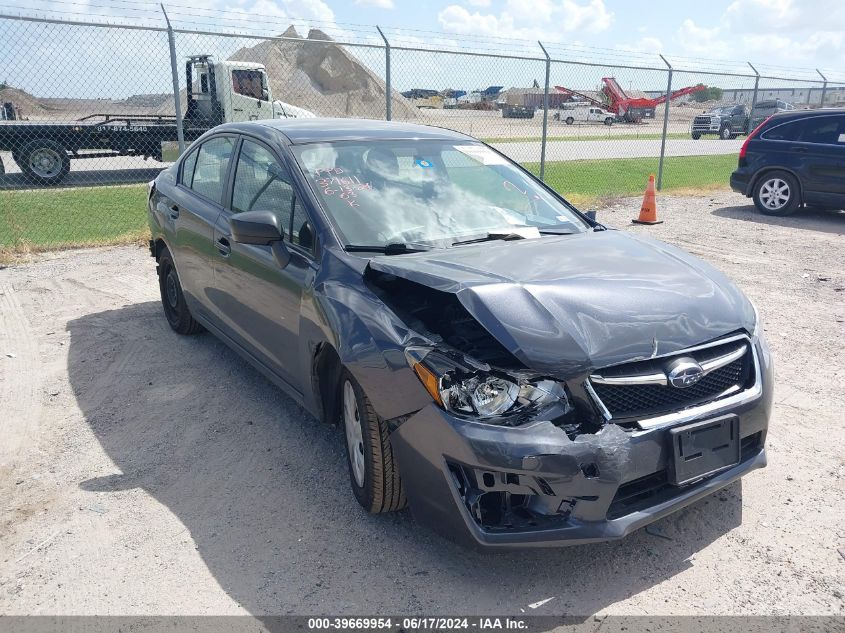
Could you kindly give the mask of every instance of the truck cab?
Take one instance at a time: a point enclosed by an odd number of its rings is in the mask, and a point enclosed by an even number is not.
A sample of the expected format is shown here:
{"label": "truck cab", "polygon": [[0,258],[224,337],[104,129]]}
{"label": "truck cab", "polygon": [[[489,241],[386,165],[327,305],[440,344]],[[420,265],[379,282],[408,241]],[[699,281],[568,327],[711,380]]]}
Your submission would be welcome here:
{"label": "truck cab", "polygon": [[224,123],[268,119],[314,117],[313,113],[280,101],[274,101],[265,68],[262,64],[251,62],[229,61],[212,61],[210,54],[189,57],[186,67],[186,74],[188,81],[187,108],[185,119],[195,125],[212,126]]}

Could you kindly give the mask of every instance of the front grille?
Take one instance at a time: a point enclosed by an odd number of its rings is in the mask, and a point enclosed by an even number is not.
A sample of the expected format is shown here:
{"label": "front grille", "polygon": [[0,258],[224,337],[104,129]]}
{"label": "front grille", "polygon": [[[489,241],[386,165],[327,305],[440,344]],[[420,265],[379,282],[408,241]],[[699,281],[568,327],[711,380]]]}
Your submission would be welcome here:
{"label": "front grille", "polygon": [[[682,352],[665,357],[621,365],[599,371],[600,376],[592,375],[590,381],[595,395],[614,420],[643,419],[700,405],[743,390],[753,381],[753,358],[748,340],[744,338],[688,352]],[[668,365],[680,358],[692,358],[703,365],[710,361],[744,351],[740,357],[707,373],[694,385],[684,388],[675,387],[669,384],[603,384],[599,379],[631,379],[635,381],[640,377],[665,375]]]}
{"label": "front grille", "polygon": [[711,123],[710,117],[698,116],[694,118],[693,124],[697,126],[705,126],[709,127]]}

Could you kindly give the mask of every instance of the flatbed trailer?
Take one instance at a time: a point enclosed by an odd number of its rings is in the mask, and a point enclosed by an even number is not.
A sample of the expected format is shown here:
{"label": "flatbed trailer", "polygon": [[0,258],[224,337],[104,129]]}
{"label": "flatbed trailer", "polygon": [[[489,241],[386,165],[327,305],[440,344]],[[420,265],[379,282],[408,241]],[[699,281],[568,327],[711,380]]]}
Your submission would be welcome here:
{"label": "flatbed trailer", "polygon": [[[71,160],[123,156],[140,156],[162,162],[163,143],[178,140],[175,116],[136,114],[114,114],[104,113],[89,115],[78,120],[69,122],[51,122],[13,121],[0,123],[0,151],[11,152],[14,160],[26,176],[38,184],[53,184],[61,181],[69,173]],[[211,125],[197,125],[185,120],[183,127],[185,142],[191,142],[210,129]]]}
{"label": "flatbed trailer", "polygon": [[[0,151],[11,152],[14,161],[31,183],[39,185],[58,185],[69,172],[72,160],[124,156],[140,156],[162,161],[164,143],[178,141],[176,116],[153,114],[97,113],[72,121],[0,121]],[[190,143],[215,126],[227,122],[294,117],[313,117],[314,113],[273,99],[264,65],[240,61],[213,62],[210,55],[190,56],[186,64],[186,106],[183,121],[184,140]],[[0,159],[0,174],[4,173],[4,167]]]}

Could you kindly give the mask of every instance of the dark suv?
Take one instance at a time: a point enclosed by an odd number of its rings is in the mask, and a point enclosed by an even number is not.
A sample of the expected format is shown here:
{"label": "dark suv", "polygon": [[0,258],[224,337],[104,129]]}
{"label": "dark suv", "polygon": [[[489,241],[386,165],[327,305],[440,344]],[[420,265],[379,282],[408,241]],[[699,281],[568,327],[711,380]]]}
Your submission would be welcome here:
{"label": "dark suv", "polygon": [[822,109],[813,111],[797,111],[778,113],[768,118],[751,133],[740,150],[738,168],[731,174],[730,185],[733,190],[753,198],[756,207],[766,215],[784,216],[794,213],[802,203],[827,208],[845,208],[845,109]]}

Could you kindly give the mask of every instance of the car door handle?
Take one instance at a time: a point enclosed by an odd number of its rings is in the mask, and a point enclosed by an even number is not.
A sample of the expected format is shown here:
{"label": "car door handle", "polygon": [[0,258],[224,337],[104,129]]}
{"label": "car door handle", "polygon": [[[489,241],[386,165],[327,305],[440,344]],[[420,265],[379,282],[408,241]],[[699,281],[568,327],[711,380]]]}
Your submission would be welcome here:
{"label": "car door handle", "polygon": [[180,211],[178,205],[172,205],[169,209],[169,214],[171,219],[176,219],[180,216]]}
{"label": "car door handle", "polygon": [[229,240],[225,237],[220,237],[216,242],[217,249],[221,256],[226,257],[230,256],[231,250],[231,246]]}

